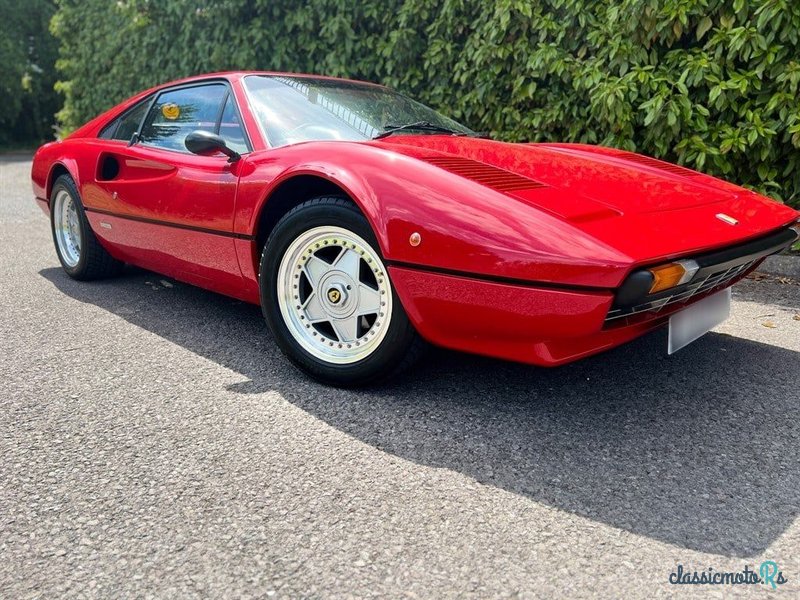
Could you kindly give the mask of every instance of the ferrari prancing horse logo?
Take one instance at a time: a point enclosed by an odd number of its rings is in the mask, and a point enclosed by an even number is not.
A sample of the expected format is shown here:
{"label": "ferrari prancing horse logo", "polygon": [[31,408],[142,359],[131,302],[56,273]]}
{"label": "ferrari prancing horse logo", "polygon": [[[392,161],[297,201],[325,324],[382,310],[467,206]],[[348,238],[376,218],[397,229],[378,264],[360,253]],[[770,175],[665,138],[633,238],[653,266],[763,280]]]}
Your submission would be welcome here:
{"label": "ferrari prancing horse logo", "polygon": [[341,298],[341,292],[335,288],[330,288],[327,293],[328,298],[331,303],[338,303]]}

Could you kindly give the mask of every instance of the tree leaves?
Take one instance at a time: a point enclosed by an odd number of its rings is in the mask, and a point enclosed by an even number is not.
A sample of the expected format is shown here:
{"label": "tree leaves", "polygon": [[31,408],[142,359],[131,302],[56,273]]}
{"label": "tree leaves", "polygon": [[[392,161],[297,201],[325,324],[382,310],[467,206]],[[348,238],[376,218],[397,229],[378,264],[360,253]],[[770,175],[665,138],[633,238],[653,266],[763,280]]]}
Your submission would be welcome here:
{"label": "tree leaves", "polygon": [[59,100],[54,89],[57,44],[48,31],[48,23],[55,9],[54,4],[49,0],[28,0],[21,2],[14,0],[0,0],[0,91],[3,100],[0,104],[0,144],[17,144],[41,141],[52,136],[53,114],[57,108]]}
{"label": "tree leaves", "polygon": [[706,16],[699,20],[696,30],[696,37],[698,42],[703,38],[706,33],[710,30],[713,25],[713,22],[711,18]]}
{"label": "tree leaves", "polygon": [[800,3],[787,0],[544,0],[500,0],[489,4],[472,0],[362,0],[310,0],[304,4],[288,0],[165,0],[156,3],[149,0],[60,0],[53,28],[61,42],[61,89],[67,99],[59,117],[65,127],[74,127],[140,89],[184,75],[227,69],[256,69],[312,72],[378,81],[397,88],[497,138],[513,141],[570,141],[611,144],[684,164],[800,205]]}

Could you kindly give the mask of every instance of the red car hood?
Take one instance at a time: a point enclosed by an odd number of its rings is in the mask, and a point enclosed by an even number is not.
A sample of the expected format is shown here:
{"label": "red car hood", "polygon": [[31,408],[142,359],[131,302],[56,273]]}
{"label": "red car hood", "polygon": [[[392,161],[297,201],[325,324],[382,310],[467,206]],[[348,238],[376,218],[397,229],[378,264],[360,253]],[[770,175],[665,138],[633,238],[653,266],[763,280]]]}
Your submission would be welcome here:
{"label": "red car hood", "polygon": [[[602,147],[572,144],[513,144],[466,137],[397,135],[377,142],[395,151],[436,164],[470,179],[470,164],[483,178],[481,183],[492,186],[498,177],[481,169],[486,164],[543,184],[526,190],[510,184],[498,189],[510,197],[558,216],[577,228],[627,255],[635,262],[648,262],[737,243],[766,234],[795,220],[799,214],[790,208],[742,188],[691,170],[637,154]],[[721,213],[739,221],[735,226],[720,218]]]}

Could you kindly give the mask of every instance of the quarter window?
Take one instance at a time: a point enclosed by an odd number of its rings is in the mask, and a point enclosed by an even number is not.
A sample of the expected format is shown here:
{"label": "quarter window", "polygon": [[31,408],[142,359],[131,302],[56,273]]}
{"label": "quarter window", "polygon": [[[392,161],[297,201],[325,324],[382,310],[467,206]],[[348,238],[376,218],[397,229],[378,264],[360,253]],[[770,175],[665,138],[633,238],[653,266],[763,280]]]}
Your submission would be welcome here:
{"label": "quarter window", "polygon": [[223,84],[212,84],[178,89],[162,93],[153,105],[142,128],[140,141],[144,144],[188,153],[184,143],[186,136],[193,131],[200,130],[212,132],[216,131],[223,100],[227,93],[227,87]]}
{"label": "quarter window", "polygon": [[144,117],[150,102],[150,98],[142,101],[113,121],[102,130],[99,135],[100,138],[129,141],[133,135],[138,129]]}

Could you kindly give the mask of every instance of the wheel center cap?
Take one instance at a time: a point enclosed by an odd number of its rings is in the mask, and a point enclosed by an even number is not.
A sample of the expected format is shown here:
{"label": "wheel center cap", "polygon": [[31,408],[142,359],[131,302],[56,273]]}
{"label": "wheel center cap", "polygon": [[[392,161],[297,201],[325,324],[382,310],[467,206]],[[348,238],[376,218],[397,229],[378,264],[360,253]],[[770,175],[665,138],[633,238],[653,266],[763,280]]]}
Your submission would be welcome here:
{"label": "wheel center cap", "polygon": [[337,319],[345,318],[351,315],[357,308],[359,295],[355,283],[349,276],[342,272],[338,271],[331,271],[328,275],[323,278],[318,287],[319,295],[322,300],[323,307],[330,316]]}
{"label": "wheel center cap", "polygon": [[343,286],[339,284],[335,284],[328,288],[326,293],[328,299],[330,303],[335,305],[346,302],[347,296],[346,292]]}

